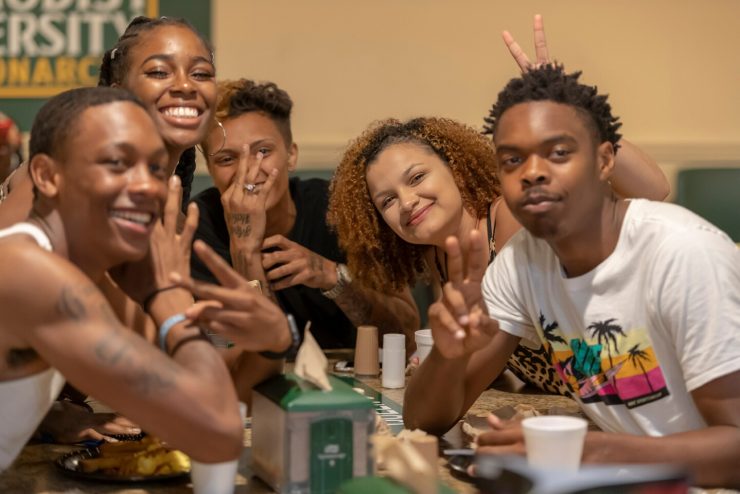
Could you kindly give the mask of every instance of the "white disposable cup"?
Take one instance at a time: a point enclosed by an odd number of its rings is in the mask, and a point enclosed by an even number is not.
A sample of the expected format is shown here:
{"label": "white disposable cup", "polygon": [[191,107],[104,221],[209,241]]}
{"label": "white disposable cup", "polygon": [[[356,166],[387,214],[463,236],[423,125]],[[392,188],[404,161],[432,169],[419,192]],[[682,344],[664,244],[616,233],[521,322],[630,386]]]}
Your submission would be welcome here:
{"label": "white disposable cup", "polygon": [[540,416],[527,418],[522,421],[527,457],[529,466],[538,469],[574,472],[579,469],[587,427],[587,421],[579,417],[561,416]]}
{"label": "white disposable cup", "polygon": [[239,460],[234,458],[234,460],[218,463],[203,463],[191,460],[191,477],[194,494],[233,494],[235,487],[235,481]]}
{"label": "white disposable cup", "polygon": [[245,424],[247,415],[248,413],[248,406],[245,402],[239,401],[238,403],[240,416],[242,420],[243,424]]}
{"label": "white disposable cup", "polygon": [[431,329],[423,329],[415,331],[415,340],[417,349],[416,353],[419,359],[419,364],[421,364],[431,351],[434,343],[432,335]]}
{"label": "white disposable cup", "polygon": [[[190,473],[194,494],[233,494],[235,487],[235,481],[238,468],[239,458],[230,461],[218,463],[203,463],[191,460],[191,473]],[[238,402],[240,416],[244,425],[249,407],[246,402]]]}
{"label": "white disposable cup", "polygon": [[382,387],[391,389],[404,387],[405,383],[405,364],[406,360],[405,347],[405,335],[394,333],[383,335],[383,355],[382,360],[383,364],[381,382]]}

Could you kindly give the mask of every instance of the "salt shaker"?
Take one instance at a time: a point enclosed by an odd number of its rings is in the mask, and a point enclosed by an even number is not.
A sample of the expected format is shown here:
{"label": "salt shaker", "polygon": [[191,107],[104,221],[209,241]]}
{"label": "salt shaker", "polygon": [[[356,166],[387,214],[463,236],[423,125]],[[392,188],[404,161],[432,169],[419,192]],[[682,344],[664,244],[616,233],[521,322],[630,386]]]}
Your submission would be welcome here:
{"label": "salt shaker", "polygon": [[385,388],[402,388],[405,384],[405,364],[406,360],[405,343],[405,335],[396,333],[390,333],[383,336],[382,360],[383,364],[381,384]]}

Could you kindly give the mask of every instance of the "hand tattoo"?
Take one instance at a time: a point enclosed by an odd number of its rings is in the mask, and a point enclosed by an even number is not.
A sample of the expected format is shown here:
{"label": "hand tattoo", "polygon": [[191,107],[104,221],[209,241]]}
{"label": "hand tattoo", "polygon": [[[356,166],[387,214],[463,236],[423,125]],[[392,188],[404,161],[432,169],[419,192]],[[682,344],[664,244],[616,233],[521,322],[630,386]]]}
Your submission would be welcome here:
{"label": "hand tattoo", "polygon": [[229,223],[231,227],[231,234],[237,238],[244,238],[250,236],[252,229],[250,219],[250,215],[245,213],[229,213]]}
{"label": "hand tattoo", "polygon": [[313,271],[323,273],[324,271],[324,264],[320,255],[312,254],[309,259],[309,266]]}

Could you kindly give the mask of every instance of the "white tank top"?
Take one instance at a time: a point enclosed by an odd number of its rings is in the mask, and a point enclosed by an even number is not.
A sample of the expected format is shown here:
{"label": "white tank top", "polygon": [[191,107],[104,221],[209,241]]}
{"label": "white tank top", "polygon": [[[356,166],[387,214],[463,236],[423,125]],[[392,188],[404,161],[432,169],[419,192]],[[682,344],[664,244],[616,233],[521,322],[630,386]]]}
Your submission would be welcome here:
{"label": "white tank top", "polygon": [[[64,385],[64,378],[57,370],[50,368],[41,372],[15,380],[0,382],[0,472],[6,469],[12,462],[30,438],[48,411]],[[0,231],[0,239],[14,234],[27,234],[34,238],[41,248],[52,251],[51,242],[45,233],[35,225],[28,223],[19,223]]]}

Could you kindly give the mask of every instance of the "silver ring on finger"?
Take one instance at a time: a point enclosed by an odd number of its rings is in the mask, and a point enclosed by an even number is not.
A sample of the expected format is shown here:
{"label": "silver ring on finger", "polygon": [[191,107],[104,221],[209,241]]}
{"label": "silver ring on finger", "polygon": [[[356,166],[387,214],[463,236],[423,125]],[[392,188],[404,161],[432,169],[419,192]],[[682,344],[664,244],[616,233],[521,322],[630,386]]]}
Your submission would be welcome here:
{"label": "silver ring on finger", "polygon": [[250,194],[255,193],[256,188],[256,184],[250,183],[248,183],[243,185],[245,191]]}

